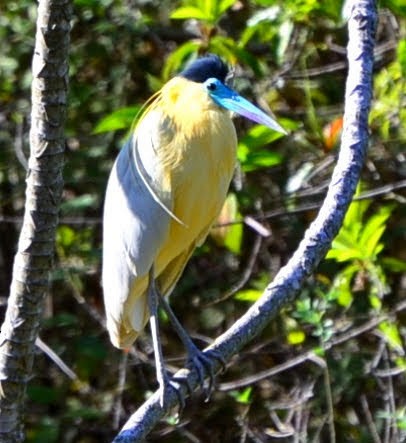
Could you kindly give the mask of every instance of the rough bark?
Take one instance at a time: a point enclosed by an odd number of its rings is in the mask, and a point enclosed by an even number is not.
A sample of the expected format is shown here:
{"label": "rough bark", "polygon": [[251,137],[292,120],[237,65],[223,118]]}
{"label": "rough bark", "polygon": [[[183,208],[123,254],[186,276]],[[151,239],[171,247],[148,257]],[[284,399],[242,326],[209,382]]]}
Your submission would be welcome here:
{"label": "rough bark", "polygon": [[24,438],[23,416],[26,387],[32,371],[35,343],[39,329],[44,299],[48,292],[50,271],[53,263],[55,234],[58,221],[58,211],[63,185],[62,171],[65,141],[64,136],[64,125],[66,113],[68,82],[68,57],[71,5],[70,0],[39,0],[37,26],[32,68],[33,75],[30,144],[30,154],[26,184],[26,198],[24,219],[13,267],[13,274],[5,320],[1,328],[0,345],[0,442],[22,442]]}
{"label": "rough bark", "polygon": [[[361,171],[368,145],[368,117],[372,93],[372,76],[374,40],[377,17],[375,0],[355,0],[348,3],[347,13],[349,17],[349,38],[347,53],[349,69],[346,86],[344,126],[340,153],[324,203],[317,217],[306,232],[304,238],[288,264],[282,268],[274,280],[267,288],[260,300],[226,332],[218,338],[205,352],[211,349],[217,351],[227,361],[258,334],[280,310],[283,305],[293,300],[307,277],[315,270],[317,265],[327,252],[342,223],[346,211],[352,199]],[[159,396],[157,392],[133,414],[115,439],[113,443],[131,443],[143,441],[148,434],[169,409],[177,405],[179,400],[175,390],[171,388],[165,410],[159,406]],[[195,371],[183,369],[181,373],[186,376],[191,387],[196,388],[198,384],[198,377]],[[214,360],[214,365],[218,371],[221,363]],[[182,385],[179,389],[186,395],[186,387]]]}

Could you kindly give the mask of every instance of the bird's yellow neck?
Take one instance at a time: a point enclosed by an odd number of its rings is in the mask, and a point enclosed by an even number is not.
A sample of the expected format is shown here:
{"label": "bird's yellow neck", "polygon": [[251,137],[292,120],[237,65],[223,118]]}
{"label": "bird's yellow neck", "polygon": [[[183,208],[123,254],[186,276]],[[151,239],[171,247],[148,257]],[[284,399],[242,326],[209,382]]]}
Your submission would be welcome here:
{"label": "bird's yellow neck", "polygon": [[213,111],[226,114],[229,113],[214,103],[201,83],[196,83],[180,77],[175,77],[162,88],[160,102],[161,109],[175,125],[177,133],[198,135],[202,131],[207,131],[208,127],[208,120],[212,117],[209,111]]}

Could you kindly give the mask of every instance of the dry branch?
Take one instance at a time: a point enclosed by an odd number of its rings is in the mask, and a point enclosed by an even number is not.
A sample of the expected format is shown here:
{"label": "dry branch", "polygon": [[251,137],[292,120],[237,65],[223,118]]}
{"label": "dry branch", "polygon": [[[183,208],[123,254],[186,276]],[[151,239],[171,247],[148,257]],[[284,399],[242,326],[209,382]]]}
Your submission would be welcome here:
{"label": "dry branch", "polygon": [[14,261],[13,274],[5,319],[1,329],[0,346],[0,442],[24,442],[23,418],[24,402],[27,383],[31,376],[36,341],[40,324],[44,299],[49,289],[49,277],[53,262],[55,234],[58,221],[58,213],[63,184],[62,172],[65,143],[64,130],[67,102],[68,78],[68,58],[71,5],[70,0],[39,0],[33,67],[30,144],[30,156],[28,165],[25,212],[16,256]]}

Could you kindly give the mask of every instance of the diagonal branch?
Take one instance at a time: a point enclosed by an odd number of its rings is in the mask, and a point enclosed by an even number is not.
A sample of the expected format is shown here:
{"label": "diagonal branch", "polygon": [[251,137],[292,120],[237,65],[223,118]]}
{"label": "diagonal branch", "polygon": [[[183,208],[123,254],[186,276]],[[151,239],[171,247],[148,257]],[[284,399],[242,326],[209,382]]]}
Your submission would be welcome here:
{"label": "diagonal branch", "polygon": [[58,221],[58,213],[63,184],[62,172],[65,142],[64,137],[64,126],[67,103],[68,77],[68,58],[71,6],[70,0],[39,0],[37,26],[33,60],[32,101],[30,143],[30,155],[28,166],[25,213],[16,256],[14,261],[13,274],[7,310],[0,337],[0,442],[24,442],[23,415],[26,386],[31,374],[35,349],[35,342],[39,331],[44,299],[49,289],[49,276],[53,261],[55,234]]}
{"label": "diagonal branch", "polygon": [[[350,15],[348,26],[349,36],[347,51],[349,69],[346,86],[344,125],[340,154],[331,181],[327,195],[317,217],[306,232],[304,238],[288,264],[282,268],[272,283],[268,286],[263,295],[232,327],[219,337],[206,351],[215,350],[227,361],[265,328],[272,318],[277,315],[283,305],[293,300],[306,279],[314,270],[329,248],[342,223],[346,211],[352,199],[360,175],[368,144],[368,115],[371,102],[374,37],[377,18],[375,0],[349,1]],[[142,441],[164,415],[166,411],[159,406],[159,397],[157,392],[133,414],[115,439],[114,443],[132,443]],[[183,368],[180,373],[187,378],[191,387],[195,389],[198,384],[197,373]],[[168,394],[168,409],[177,405],[178,397],[173,389]],[[214,367],[219,371],[221,363],[214,361]],[[185,395],[187,390],[183,385],[179,387]]]}

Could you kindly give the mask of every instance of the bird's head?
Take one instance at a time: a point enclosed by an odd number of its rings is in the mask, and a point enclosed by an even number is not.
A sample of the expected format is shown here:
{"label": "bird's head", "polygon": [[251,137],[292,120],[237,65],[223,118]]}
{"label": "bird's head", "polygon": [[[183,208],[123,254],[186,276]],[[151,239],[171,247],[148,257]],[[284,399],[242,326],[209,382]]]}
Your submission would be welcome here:
{"label": "bird's head", "polygon": [[260,109],[238,94],[237,92],[225,85],[226,78],[229,72],[227,65],[216,55],[210,55],[196,59],[187,68],[178,75],[193,82],[201,83],[209,95],[216,104],[224,108],[241,115],[257,123],[265,125],[278,132],[286,134],[286,132],[275,120]]}

